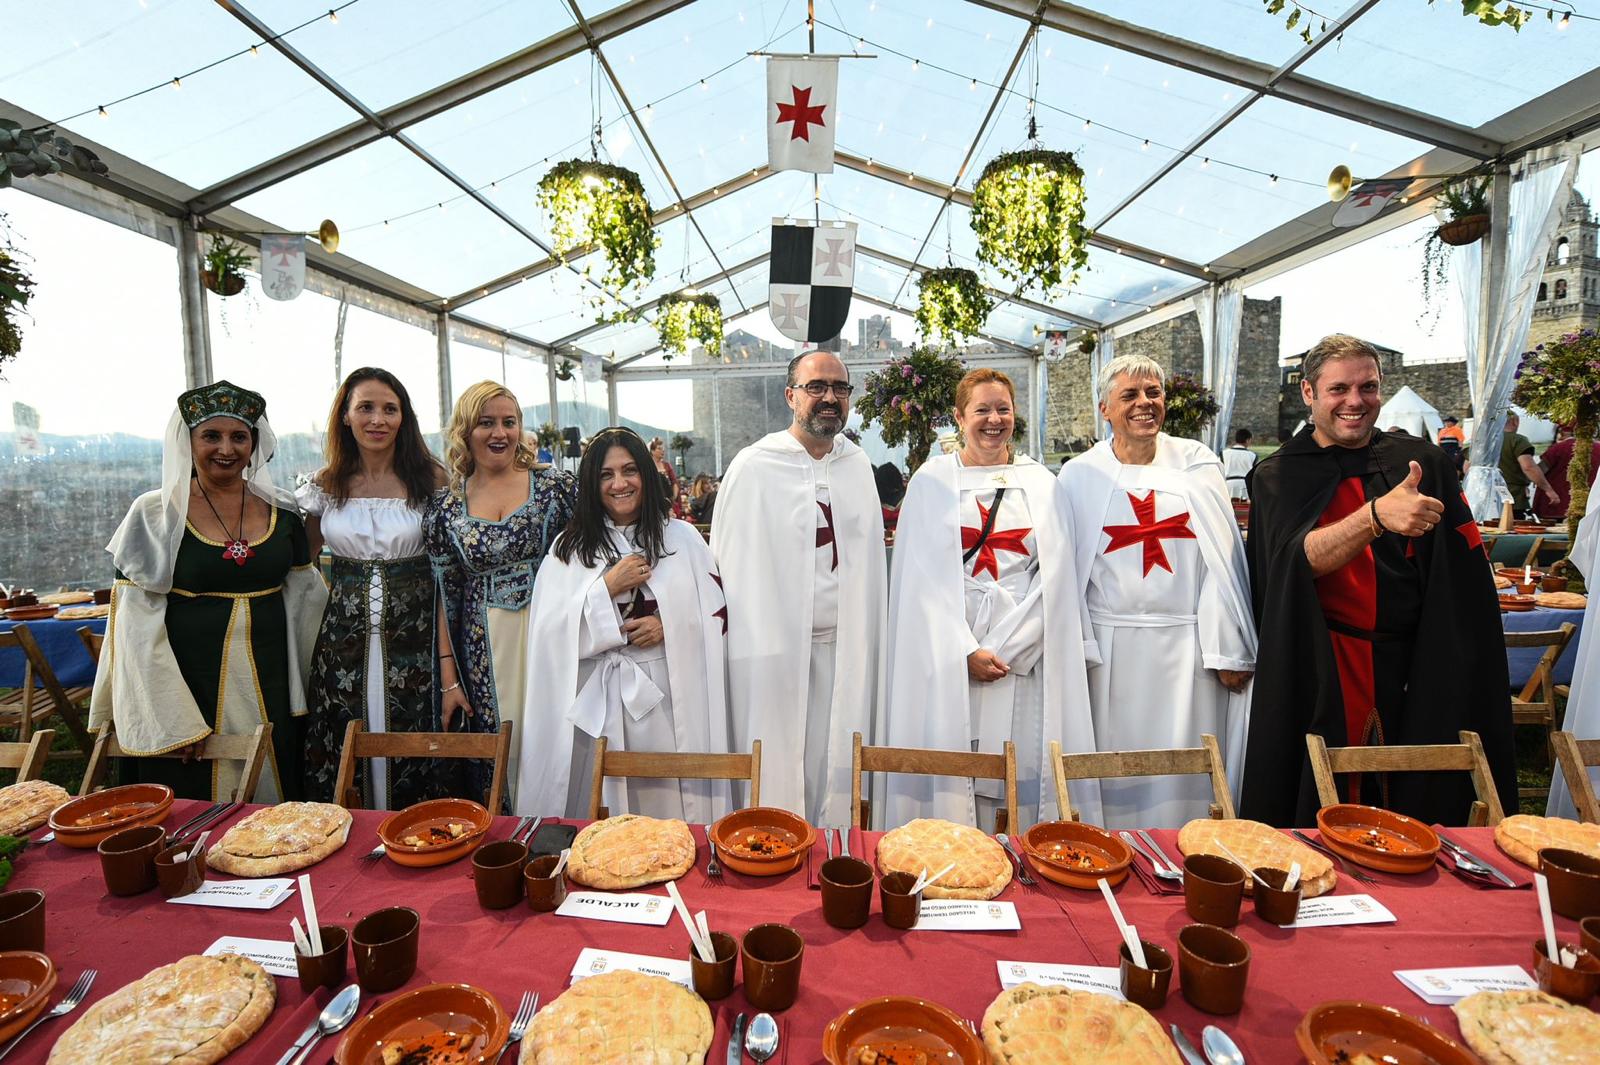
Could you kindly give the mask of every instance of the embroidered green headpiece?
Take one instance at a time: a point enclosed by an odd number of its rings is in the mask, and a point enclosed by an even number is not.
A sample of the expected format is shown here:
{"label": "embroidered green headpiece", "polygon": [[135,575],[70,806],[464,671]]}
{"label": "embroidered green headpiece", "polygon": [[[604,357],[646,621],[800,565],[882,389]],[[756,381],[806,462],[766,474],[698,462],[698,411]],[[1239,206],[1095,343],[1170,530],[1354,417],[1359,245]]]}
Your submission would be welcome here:
{"label": "embroidered green headpiece", "polygon": [[265,400],[260,394],[237,386],[224,379],[183,393],[177,398],[178,409],[186,424],[192,429],[209,419],[220,416],[235,418],[253,427],[265,412]]}

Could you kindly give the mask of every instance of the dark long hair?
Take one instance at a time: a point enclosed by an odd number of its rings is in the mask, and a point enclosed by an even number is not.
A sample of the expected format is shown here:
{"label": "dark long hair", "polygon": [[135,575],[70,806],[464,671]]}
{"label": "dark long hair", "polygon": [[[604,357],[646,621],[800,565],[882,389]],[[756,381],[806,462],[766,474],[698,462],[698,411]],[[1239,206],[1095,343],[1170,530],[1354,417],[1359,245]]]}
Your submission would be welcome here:
{"label": "dark long hair", "polygon": [[423,507],[435,491],[443,472],[443,466],[429,451],[421,433],[414,408],[404,385],[391,372],[375,367],[362,367],[351,372],[340,386],[330,410],[325,445],[326,464],[315,478],[322,491],[340,505],[348,501],[350,481],[360,468],[360,451],[352,430],[343,420],[354,388],[365,381],[376,381],[391,389],[400,401],[402,420],[394,442],[395,451],[394,470],[406,487],[408,501],[412,507]]}
{"label": "dark long hair", "polygon": [[576,501],[568,524],[555,542],[554,553],[563,563],[570,563],[575,554],[584,568],[593,568],[602,561],[608,566],[618,560],[605,525],[607,515],[601,497],[600,476],[610,449],[614,446],[625,448],[639,471],[641,504],[635,531],[635,544],[652,567],[667,554],[664,543],[666,525],[672,514],[667,499],[657,488],[657,472],[652,458],[643,440],[634,431],[624,428],[607,428],[591,439],[580,463]]}

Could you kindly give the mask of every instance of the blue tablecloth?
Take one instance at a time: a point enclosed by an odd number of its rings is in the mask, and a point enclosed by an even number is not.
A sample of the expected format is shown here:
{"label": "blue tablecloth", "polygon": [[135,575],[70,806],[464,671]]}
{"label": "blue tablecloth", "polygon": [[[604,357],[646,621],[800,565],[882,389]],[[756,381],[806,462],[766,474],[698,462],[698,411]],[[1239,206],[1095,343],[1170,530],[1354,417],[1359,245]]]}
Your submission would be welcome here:
{"label": "blue tablecloth", "polygon": [[[107,618],[58,620],[52,619],[26,622],[28,630],[41,649],[63,687],[90,686],[94,680],[95,666],[76,631],[85,625],[100,633],[105,631]],[[20,649],[0,649],[0,688],[17,688],[23,684],[25,659]],[[18,623],[0,619],[0,632],[8,631]]]}
{"label": "blue tablecloth", "polygon": [[[1582,632],[1583,610],[1562,610],[1537,607],[1530,611],[1502,613],[1505,632],[1555,631],[1564,623],[1572,623],[1578,629],[1558,660],[1554,671],[1556,684],[1570,684],[1578,645]],[[1536,648],[1508,648],[1507,653],[1512,690],[1519,690],[1527,683],[1545,649]]]}

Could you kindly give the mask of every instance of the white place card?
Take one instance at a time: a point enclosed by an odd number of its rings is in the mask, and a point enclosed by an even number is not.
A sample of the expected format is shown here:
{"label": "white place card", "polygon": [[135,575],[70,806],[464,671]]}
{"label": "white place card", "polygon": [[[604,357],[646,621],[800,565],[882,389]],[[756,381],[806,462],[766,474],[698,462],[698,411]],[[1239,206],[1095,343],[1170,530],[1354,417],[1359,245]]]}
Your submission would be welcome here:
{"label": "white place card", "polygon": [[585,947],[580,951],[569,977],[569,983],[575,983],[586,978],[614,971],[633,971],[662,977],[692,989],[692,974],[690,962],[686,959],[672,959]]}
{"label": "white place card", "polygon": [[1008,901],[945,899],[932,900],[923,898],[917,923],[911,931],[996,931],[1021,930],[1020,920],[1014,903]]}
{"label": "white place card", "polygon": [[254,910],[269,910],[283,903],[294,893],[293,880],[288,878],[271,878],[222,881],[208,881],[192,893],[166,900],[173,904],[207,906]]}
{"label": "white place card", "polygon": [[1060,986],[1107,995],[1121,1000],[1119,968],[1107,967],[1027,962],[999,961],[997,965],[1002,990],[1009,990],[1023,983],[1030,982],[1044,986]]}
{"label": "white place card", "polygon": [[298,977],[298,969],[294,954],[295,947],[292,941],[278,941],[230,936],[225,936],[218,939],[203,952],[207,957],[228,954],[241,955],[257,962],[268,972],[275,976]]}
{"label": "white place card", "polygon": [[1438,1005],[1450,1005],[1475,992],[1537,989],[1537,984],[1525,970],[1515,965],[1468,967],[1395,971],[1394,975],[1407,987],[1429,1004]]}
{"label": "white place card", "polygon": [[1395,915],[1370,895],[1359,894],[1355,895],[1325,896],[1301,900],[1295,922],[1285,927],[1302,928],[1387,923],[1396,922]]}
{"label": "white place card", "polygon": [[556,915],[611,922],[660,926],[668,924],[672,917],[673,905],[667,896],[638,893],[571,892],[555,911]]}

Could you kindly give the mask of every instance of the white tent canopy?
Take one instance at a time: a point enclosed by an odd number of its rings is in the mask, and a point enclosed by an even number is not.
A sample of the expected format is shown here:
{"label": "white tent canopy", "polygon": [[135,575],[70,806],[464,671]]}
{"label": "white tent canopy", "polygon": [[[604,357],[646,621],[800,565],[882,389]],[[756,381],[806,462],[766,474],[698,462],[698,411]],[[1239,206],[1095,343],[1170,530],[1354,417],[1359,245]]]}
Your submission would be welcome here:
{"label": "white tent canopy", "polygon": [[1377,424],[1382,430],[1399,427],[1411,435],[1432,441],[1443,424],[1439,412],[1409,386],[1404,386],[1385,402],[1380,411]]}

